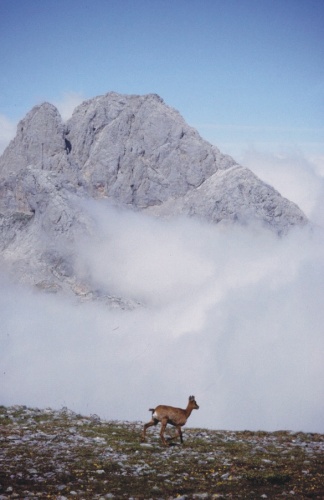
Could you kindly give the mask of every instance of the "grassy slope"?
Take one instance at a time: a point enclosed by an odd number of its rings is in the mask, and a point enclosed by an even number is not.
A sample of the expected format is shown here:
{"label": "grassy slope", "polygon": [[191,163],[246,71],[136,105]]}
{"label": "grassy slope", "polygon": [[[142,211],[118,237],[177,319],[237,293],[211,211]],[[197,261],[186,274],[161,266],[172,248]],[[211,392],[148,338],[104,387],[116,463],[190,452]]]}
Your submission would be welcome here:
{"label": "grassy slope", "polygon": [[284,431],[275,433],[214,431],[203,429],[184,428],[184,444],[167,447],[161,446],[158,435],[158,429],[149,430],[147,442],[142,444],[140,439],[142,422],[105,422],[95,416],[83,417],[65,409],[60,411],[31,409],[19,406],[7,408],[0,406],[0,498],[30,498],[34,497],[54,499],[141,498],[243,498],[282,498],[286,496],[293,498],[324,498],[323,458],[324,454],[324,436],[317,434],[292,433]]}

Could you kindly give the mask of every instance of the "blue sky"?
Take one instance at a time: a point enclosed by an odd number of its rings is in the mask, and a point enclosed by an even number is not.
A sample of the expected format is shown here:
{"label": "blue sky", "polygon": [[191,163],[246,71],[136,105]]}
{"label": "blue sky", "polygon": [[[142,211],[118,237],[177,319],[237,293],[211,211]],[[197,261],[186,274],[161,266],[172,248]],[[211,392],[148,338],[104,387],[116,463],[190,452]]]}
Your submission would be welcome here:
{"label": "blue sky", "polygon": [[34,105],[46,100],[62,106],[111,91],[130,94],[157,93],[170,105],[180,111],[189,124],[198,129],[202,136],[230,154],[239,156],[246,147],[263,146],[269,150],[280,145],[297,148],[306,154],[322,154],[324,129],[324,2],[320,0],[66,0],[0,0],[0,111],[3,129],[17,123]]}

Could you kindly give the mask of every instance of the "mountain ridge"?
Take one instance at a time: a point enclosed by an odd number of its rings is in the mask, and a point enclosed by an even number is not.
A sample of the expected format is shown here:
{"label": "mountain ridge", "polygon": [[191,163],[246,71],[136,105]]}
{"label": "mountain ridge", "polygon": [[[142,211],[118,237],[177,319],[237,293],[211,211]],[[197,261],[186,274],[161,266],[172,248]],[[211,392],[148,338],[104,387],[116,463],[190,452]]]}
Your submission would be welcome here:
{"label": "mountain ridge", "polygon": [[95,231],[91,216],[82,210],[80,201],[87,199],[101,200],[150,215],[167,217],[181,215],[200,218],[209,222],[231,224],[256,222],[279,234],[286,234],[290,228],[307,225],[307,218],[295,204],[284,198],[273,188],[262,181],[248,169],[200,137],[199,133],[185,122],[179,112],[168,106],[155,94],[129,96],[110,92],[85,101],[76,107],[71,118],[64,123],[57,108],[49,103],[38,104],[18,123],[16,135],[0,158],[0,244],[3,265],[11,267],[20,280],[54,291],[58,289],[83,290],[82,280],[73,264],[72,246],[78,235]]}

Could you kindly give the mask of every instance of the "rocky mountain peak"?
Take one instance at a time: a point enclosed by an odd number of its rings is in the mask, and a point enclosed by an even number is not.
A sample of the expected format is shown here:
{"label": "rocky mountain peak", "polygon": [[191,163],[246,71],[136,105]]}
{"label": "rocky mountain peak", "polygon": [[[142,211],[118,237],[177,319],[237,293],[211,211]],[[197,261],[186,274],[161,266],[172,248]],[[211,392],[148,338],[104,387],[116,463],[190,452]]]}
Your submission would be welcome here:
{"label": "rocky mountain peak", "polygon": [[59,281],[59,286],[77,289],[80,278],[73,266],[73,257],[65,252],[76,235],[90,231],[91,222],[80,206],[80,199],[104,198],[112,203],[158,216],[184,215],[198,217],[211,222],[246,222],[255,220],[278,233],[285,233],[293,226],[307,224],[307,219],[299,208],[230,157],[221,153],[217,148],[201,138],[197,131],[188,125],[177,111],[170,107],[157,95],[125,95],[112,92],[85,101],[76,108],[70,120],[64,123],[57,109],[47,102],[34,107],[17,126],[17,134],[0,158],[0,246],[3,260],[12,264],[19,262],[19,272],[26,280],[34,283]]}
{"label": "rocky mountain peak", "polygon": [[25,168],[29,165],[33,165],[43,169],[51,170],[56,168],[59,160],[57,156],[61,156],[64,151],[65,146],[64,133],[64,126],[60,115],[56,107],[48,103],[44,103],[36,106],[18,123],[16,136],[4,152],[0,160],[0,174],[2,178],[11,173],[16,175],[19,171]]}
{"label": "rocky mountain peak", "polygon": [[164,104],[163,100],[154,94],[143,96],[126,96],[114,93],[108,93],[85,102],[77,107],[72,117],[67,123],[68,138],[72,146],[71,161],[77,164],[84,183],[93,197],[105,196],[116,200],[120,203],[142,208],[153,205],[159,205],[171,197],[184,195],[190,189],[198,187],[204,180],[218,169],[235,163],[232,159],[220,154],[219,150],[203,140],[195,130],[188,126],[178,112]]}

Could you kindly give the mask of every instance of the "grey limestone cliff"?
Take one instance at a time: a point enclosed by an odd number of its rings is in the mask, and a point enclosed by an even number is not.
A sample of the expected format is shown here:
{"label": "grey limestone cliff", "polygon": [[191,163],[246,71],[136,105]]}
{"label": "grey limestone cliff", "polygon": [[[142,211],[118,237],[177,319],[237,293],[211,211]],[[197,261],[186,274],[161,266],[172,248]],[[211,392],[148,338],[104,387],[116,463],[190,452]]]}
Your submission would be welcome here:
{"label": "grey limestone cliff", "polygon": [[246,222],[255,220],[280,234],[285,233],[293,226],[307,224],[307,218],[296,205],[282,197],[277,191],[257,178],[250,170],[239,165],[230,157],[221,153],[217,148],[201,138],[197,131],[187,125],[178,112],[167,106],[159,96],[152,94],[143,96],[123,95],[112,92],[84,102],[76,108],[71,119],[64,124],[56,107],[47,103],[34,107],[18,125],[17,134],[0,159],[0,238],[1,262],[10,265],[19,279],[51,291],[63,288],[85,295],[92,289],[84,284],[74,268],[72,245],[76,235],[94,230],[91,219],[81,208],[80,199],[105,199],[113,203],[158,216],[169,216],[180,214],[198,217],[214,222]]}

